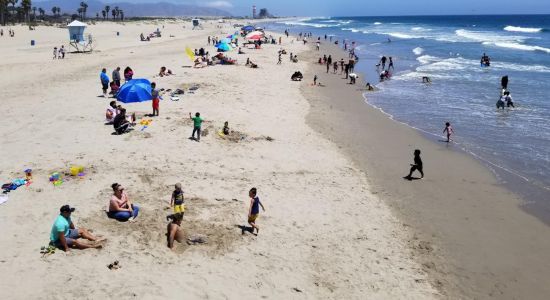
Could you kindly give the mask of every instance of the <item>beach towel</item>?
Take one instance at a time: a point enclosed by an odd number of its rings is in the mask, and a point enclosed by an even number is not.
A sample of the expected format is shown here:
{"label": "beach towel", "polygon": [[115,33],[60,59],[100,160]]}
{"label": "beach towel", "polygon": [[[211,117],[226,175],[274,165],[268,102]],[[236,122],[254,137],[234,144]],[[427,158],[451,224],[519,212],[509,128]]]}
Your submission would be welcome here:
{"label": "beach towel", "polygon": [[0,204],[2,204],[8,201],[9,197],[8,199],[8,195],[4,194],[0,194]]}

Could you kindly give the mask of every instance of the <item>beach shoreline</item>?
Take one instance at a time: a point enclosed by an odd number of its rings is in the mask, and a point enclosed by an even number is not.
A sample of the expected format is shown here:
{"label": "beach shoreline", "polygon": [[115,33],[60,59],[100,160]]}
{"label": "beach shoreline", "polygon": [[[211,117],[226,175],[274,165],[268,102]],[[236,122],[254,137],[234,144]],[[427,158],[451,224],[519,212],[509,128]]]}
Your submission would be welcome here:
{"label": "beach shoreline", "polygon": [[[229,56],[237,59],[237,65],[222,65],[194,70],[184,48],[214,50],[206,45],[207,35],[223,37],[234,32],[234,28],[207,22],[203,31],[192,31],[188,23],[163,21],[120,24],[96,24],[87,28],[98,43],[95,52],[86,54],[68,54],[64,60],[52,60],[52,47],[67,43],[67,30],[40,26],[32,31],[17,26],[15,38],[5,40],[3,47],[7,60],[0,63],[1,87],[5,94],[1,155],[0,178],[6,180],[21,177],[25,168],[33,168],[33,182],[9,193],[9,200],[0,206],[0,225],[7,234],[0,236],[0,297],[12,299],[51,299],[88,297],[106,299],[179,299],[182,294],[191,299],[214,298],[258,299],[266,297],[316,299],[373,297],[383,299],[431,299],[439,296],[407,246],[407,231],[379,196],[372,193],[364,175],[323,136],[312,130],[305,121],[310,106],[299,90],[306,82],[292,82],[289,77],[295,70],[308,68],[306,60],[276,66],[278,45],[264,45],[261,50],[244,49],[244,56],[229,51]],[[160,104],[160,117],[150,117],[151,101],[121,105],[138,116],[138,121],[152,119],[147,126],[138,125],[134,131],[123,135],[113,135],[113,125],[105,125],[105,110],[111,100],[102,97],[98,73],[105,67],[109,73],[117,66],[132,66],[135,78],[148,78],[164,89],[183,89],[187,92],[175,102],[166,94]],[[108,239],[103,249],[75,250],[42,255],[39,249],[47,244],[53,221],[64,203],[77,208],[72,218],[77,227],[84,227]],[[178,244],[173,251],[166,247],[166,216],[172,212],[168,205],[176,182],[181,182],[186,196],[186,210],[182,228],[188,235],[203,234],[209,238],[205,245]],[[110,186],[115,182],[122,184],[132,200],[141,207],[135,222],[120,223],[106,217],[105,208],[112,194]],[[247,221],[248,191],[255,186],[266,209],[257,220],[262,232],[257,237],[241,229]],[[201,112],[205,134],[199,143],[188,138],[192,129],[189,113]],[[300,53],[308,48],[283,37],[283,45],[289,52]],[[144,43],[139,40],[140,33],[148,34],[159,28],[163,36]],[[236,139],[227,139],[218,133],[226,120],[234,132]],[[85,175],[77,177],[65,174],[72,165],[83,166]],[[54,171],[64,175],[64,182],[54,186],[48,179]],[[171,69],[175,75],[161,78],[157,75],[161,65]],[[260,67],[255,69],[244,66],[247,56]],[[122,268],[112,271],[108,266],[117,260]],[[23,288],[28,280],[34,283],[32,289]],[[37,40],[35,46],[28,45],[31,39]]]}
{"label": "beach shoreline", "polygon": [[[323,43],[321,52],[310,50],[306,58],[310,61],[310,78],[315,73],[326,87],[303,88],[302,92],[310,102],[311,108],[307,123],[338,145],[341,151],[353,160],[357,167],[365,172],[374,192],[390,205],[407,227],[411,226],[414,234],[410,244],[424,269],[432,278],[431,283],[451,298],[486,298],[503,299],[518,298],[543,299],[550,291],[537,280],[548,275],[543,265],[547,265],[545,258],[550,245],[545,241],[548,234],[547,226],[519,208],[523,202],[518,196],[503,188],[489,170],[478,161],[444,143],[435,143],[410,127],[390,119],[387,115],[367,103],[363,97],[364,80],[359,80],[356,86],[351,86],[339,76],[325,73],[325,68],[314,63],[320,55],[332,53],[333,61],[348,57],[341,48]],[[427,178],[409,183],[401,178],[408,172],[408,165],[412,160],[412,151],[417,148],[421,149]],[[528,260],[521,254],[531,252],[531,256]]]}

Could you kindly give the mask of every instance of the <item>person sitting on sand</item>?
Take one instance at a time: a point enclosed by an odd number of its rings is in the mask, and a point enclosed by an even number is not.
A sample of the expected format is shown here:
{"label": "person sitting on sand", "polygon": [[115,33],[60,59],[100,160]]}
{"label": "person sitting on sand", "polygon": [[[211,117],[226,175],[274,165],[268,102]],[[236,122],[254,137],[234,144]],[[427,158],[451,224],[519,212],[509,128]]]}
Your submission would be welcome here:
{"label": "person sitting on sand", "polygon": [[116,101],[111,101],[108,108],[106,110],[106,120],[107,124],[112,124],[115,118],[118,113],[117,107],[116,105]]}
{"label": "person sitting on sand", "polygon": [[292,62],[297,63],[298,61],[297,55],[294,55],[293,60],[292,58]]}
{"label": "person sitting on sand", "polygon": [[406,176],[403,178],[410,180],[412,180],[412,173],[416,170],[420,171],[421,177],[420,176],[421,180],[424,176],[423,169],[423,164],[422,160],[420,156],[421,152],[419,149],[415,149],[417,150],[414,150],[414,164],[411,164],[411,166],[410,173]]}
{"label": "person sitting on sand", "polygon": [[159,72],[159,76],[161,77],[173,75],[172,71],[169,69],[168,69],[164,66],[162,67],[161,68]]}
{"label": "person sitting on sand", "polygon": [[[97,248],[101,248],[102,246],[101,242],[105,240],[94,236],[89,231],[84,228],[76,228],[71,219],[71,215],[76,209],[67,205],[63,205],[60,209],[60,213],[55,220],[50,233],[50,245],[54,246],[66,252],[71,248],[78,249]],[[93,242],[92,244],[84,243],[77,240],[83,238]]]}
{"label": "person sitting on sand", "polygon": [[174,213],[182,213],[182,215],[185,211],[184,196],[184,192],[183,192],[181,183],[176,183],[175,185],[175,189],[172,194],[171,199],[170,205],[173,209]]}
{"label": "person sitting on sand", "polygon": [[128,66],[124,69],[123,75],[124,74],[125,81],[128,82],[128,81],[132,80],[134,73],[132,69]]}
{"label": "person sitting on sand", "polygon": [[246,53],[242,51],[240,46],[238,49],[238,54],[244,54]]}
{"label": "person sitting on sand", "polygon": [[373,91],[374,89],[374,87],[368,82],[367,81],[366,86],[367,91]]}
{"label": "person sitting on sand", "polygon": [[128,196],[121,185],[117,183],[113,183],[111,186],[114,192],[114,193],[109,202],[109,208],[107,214],[109,218],[115,219],[123,222],[128,220],[133,221],[138,216],[139,212],[139,207],[131,202]]}
{"label": "person sitting on sand", "polygon": [[230,133],[229,124],[228,126],[228,122],[227,120],[224,124],[224,126],[222,130],[223,134],[225,135],[229,135]]}
{"label": "person sitting on sand", "polygon": [[129,131],[130,131],[130,129],[131,123],[127,120],[126,115],[126,109],[122,108],[121,108],[118,113],[114,118],[112,123],[117,135],[123,134]]}
{"label": "person sitting on sand", "polygon": [[111,91],[109,93],[111,96],[112,94],[115,99],[120,88],[116,83],[117,82],[113,81],[110,83],[110,87]]}
{"label": "person sitting on sand", "polygon": [[184,236],[183,231],[181,228],[181,223],[183,219],[183,213],[177,213],[167,216],[167,220],[170,220],[170,222],[167,226],[167,244],[168,248],[172,249],[174,245],[174,241],[181,243],[185,242],[184,241]]}
{"label": "person sitting on sand", "polygon": [[265,213],[265,209],[258,196],[257,195],[257,189],[254,187],[249,191],[250,203],[248,214],[248,223],[251,225],[252,229],[252,233],[254,233],[254,229],[256,229],[256,236],[259,232],[259,228],[257,224],[256,225],[256,221],[259,215],[260,209],[259,210],[260,206]]}

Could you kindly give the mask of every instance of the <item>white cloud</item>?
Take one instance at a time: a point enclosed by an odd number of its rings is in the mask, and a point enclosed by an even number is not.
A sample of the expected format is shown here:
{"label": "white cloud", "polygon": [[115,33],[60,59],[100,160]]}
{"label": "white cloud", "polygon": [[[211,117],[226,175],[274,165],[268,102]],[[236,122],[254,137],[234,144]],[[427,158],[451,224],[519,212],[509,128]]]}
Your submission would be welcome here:
{"label": "white cloud", "polygon": [[212,1],[210,2],[202,3],[203,6],[215,8],[232,8],[233,6],[233,4],[228,1]]}

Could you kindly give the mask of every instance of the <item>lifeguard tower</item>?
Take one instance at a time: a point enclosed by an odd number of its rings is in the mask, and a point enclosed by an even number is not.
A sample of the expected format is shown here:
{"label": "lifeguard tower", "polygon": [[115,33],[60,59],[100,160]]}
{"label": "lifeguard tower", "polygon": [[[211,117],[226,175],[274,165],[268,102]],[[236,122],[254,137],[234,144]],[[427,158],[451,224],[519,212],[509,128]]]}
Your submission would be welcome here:
{"label": "lifeguard tower", "polygon": [[76,20],[67,25],[69,31],[70,39],[70,45],[79,53],[85,52],[89,52],[93,51],[93,43],[92,36],[88,35],[87,41],[84,37],[84,32],[87,25],[83,23]]}
{"label": "lifeguard tower", "polygon": [[202,25],[200,25],[200,19],[192,19],[192,22],[193,26],[192,30],[199,29],[203,29]]}

